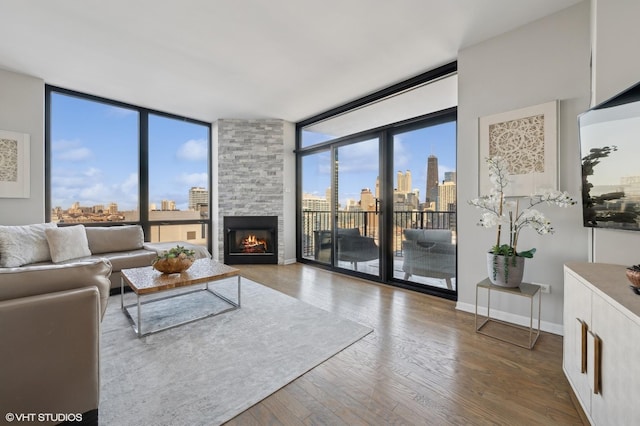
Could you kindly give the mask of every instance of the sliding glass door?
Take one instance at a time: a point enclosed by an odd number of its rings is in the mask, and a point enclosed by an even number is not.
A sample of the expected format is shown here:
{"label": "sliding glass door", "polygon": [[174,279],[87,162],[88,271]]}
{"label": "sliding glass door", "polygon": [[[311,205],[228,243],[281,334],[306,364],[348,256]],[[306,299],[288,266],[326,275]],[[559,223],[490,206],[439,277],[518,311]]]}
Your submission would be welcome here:
{"label": "sliding glass door", "polygon": [[456,114],[453,109],[426,118],[364,134],[331,140],[301,155],[301,237],[302,259],[311,261],[352,274],[431,293],[447,295],[455,294],[457,269],[456,174]]}
{"label": "sliding glass door", "polygon": [[334,248],[336,255],[335,264],[338,268],[361,272],[369,275],[380,276],[380,241],[379,206],[380,195],[379,176],[379,142],[378,137],[337,147],[334,150],[335,177],[333,190],[336,195],[335,205],[336,211],[334,227],[335,231],[335,241]]}
{"label": "sliding glass door", "polygon": [[456,216],[456,121],[435,124],[427,123],[421,127],[395,131],[392,136],[394,173],[392,243],[394,253],[393,258],[393,279],[407,281],[414,285],[454,290],[456,285],[456,241],[457,237]]}
{"label": "sliding glass door", "polygon": [[348,142],[302,157],[302,257],[332,266],[378,277],[380,273],[379,263],[380,257],[379,239],[380,235],[380,225],[378,220],[379,208],[379,140],[375,138],[357,142]]}
{"label": "sliding glass door", "polygon": [[332,241],[333,220],[331,213],[332,209],[331,180],[332,173],[331,150],[324,150],[319,152],[304,156],[301,160],[301,168],[303,172],[301,176],[302,197],[301,204],[301,254],[304,259],[308,259],[324,264],[331,265],[333,256]]}

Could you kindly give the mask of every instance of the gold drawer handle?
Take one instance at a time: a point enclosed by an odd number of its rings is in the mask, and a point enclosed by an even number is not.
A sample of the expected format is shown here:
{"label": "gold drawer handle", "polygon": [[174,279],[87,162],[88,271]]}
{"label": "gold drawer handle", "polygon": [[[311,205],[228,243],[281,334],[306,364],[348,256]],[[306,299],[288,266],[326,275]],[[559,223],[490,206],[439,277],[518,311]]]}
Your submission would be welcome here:
{"label": "gold drawer handle", "polygon": [[581,368],[580,373],[587,373],[587,337],[588,327],[585,321],[581,320],[577,318],[575,319],[580,323],[581,327]]}
{"label": "gold drawer handle", "polygon": [[589,332],[593,339],[593,390],[594,394],[601,394],[601,354],[602,342],[600,338],[595,334],[590,331]]}

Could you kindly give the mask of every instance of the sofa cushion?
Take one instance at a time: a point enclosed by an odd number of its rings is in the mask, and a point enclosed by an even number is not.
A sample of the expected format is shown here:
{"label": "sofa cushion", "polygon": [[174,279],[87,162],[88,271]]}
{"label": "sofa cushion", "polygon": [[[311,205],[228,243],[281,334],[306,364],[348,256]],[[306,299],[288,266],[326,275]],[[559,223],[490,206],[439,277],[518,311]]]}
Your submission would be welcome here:
{"label": "sofa cushion", "polygon": [[92,252],[89,250],[87,238],[84,225],[74,225],[76,226],[49,228],[45,232],[51,255],[52,262],[57,263],[73,259],[90,256]]}
{"label": "sofa cushion", "polygon": [[151,266],[152,262],[156,258],[156,253],[148,250],[140,249],[138,250],[133,250],[121,252],[103,253],[96,256],[106,258],[111,262],[113,271],[120,271],[123,269],[136,268],[140,267]]}
{"label": "sofa cushion", "polygon": [[101,309],[103,316],[106,309],[109,294],[110,282],[109,278],[112,270],[110,262],[106,259],[79,261],[73,263],[52,265],[53,264],[27,266],[12,268],[0,268],[0,301],[85,287],[96,286],[100,294],[101,304]]}
{"label": "sofa cushion", "polygon": [[108,253],[141,249],[144,243],[144,234],[141,226],[137,225],[123,225],[125,226],[102,227],[87,227],[86,232],[89,248],[92,254]]}
{"label": "sofa cushion", "polygon": [[55,223],[44,223],[20,226],[0,226],[0,267],[16,267],[32,263],[47,261],[51,259],[48,242],[46,237],[45,230],[57,227]]}

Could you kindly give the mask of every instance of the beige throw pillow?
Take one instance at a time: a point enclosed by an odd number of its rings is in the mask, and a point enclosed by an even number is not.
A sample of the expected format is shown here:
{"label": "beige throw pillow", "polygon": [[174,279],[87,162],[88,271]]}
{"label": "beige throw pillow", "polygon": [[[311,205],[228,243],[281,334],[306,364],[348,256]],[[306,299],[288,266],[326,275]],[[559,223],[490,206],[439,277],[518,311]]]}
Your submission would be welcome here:
{"label": "beige throw pillow", "polygon": [[76,226],[62,227],[44,230],[45,232],[51,254],[51,258],[54,263],[59,263],[68,260],[89,256],[92,254],[88,246],[88,242],[84,225],[74,225]]}
{"label": "beige throw pillow", "polygon": [[51,259],[48,245],[45,230],[56,228],[56,223],[44,223],[19,226],[0,226],[0,267],[17,267],[33,263],[48,261]]}

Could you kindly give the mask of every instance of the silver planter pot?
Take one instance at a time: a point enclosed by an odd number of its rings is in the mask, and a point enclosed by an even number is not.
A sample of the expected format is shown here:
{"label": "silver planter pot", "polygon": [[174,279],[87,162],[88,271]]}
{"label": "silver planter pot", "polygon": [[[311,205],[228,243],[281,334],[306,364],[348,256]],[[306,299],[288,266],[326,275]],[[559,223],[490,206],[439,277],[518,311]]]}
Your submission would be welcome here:
{"label": "silver planter pot", "polygon": [[518,287],[522,282],[524,270],[525,258],[516,256],[517,257],[499,255],[495,255],[491,253],[487,253],[487,268],[490,281],[495,285],[505,287]]}

